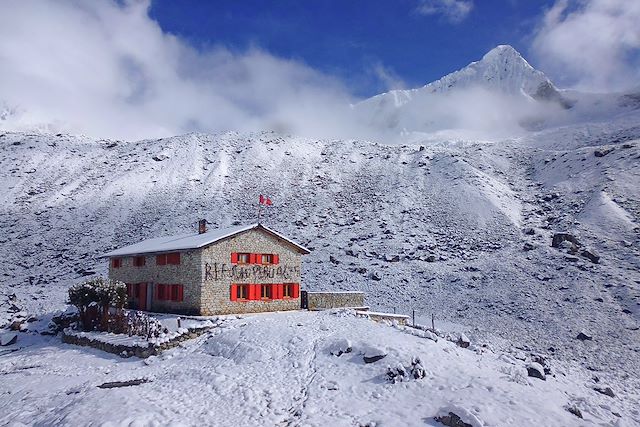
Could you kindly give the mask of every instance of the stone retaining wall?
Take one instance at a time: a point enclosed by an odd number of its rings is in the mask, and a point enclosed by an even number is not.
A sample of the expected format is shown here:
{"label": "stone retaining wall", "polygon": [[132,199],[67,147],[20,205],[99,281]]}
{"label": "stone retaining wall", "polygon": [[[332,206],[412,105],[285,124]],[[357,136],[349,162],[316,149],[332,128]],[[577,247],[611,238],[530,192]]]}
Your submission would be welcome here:
{"label": "stone retaining wall", "polygon": [[308,310],[321,310],[337,308],[360,308],[364,306],[364,300],[365,296],[364,292],[351,291],[321,292],[309,291],[307,294]]}
{"label": "stone retaining wall", "polygon": [[62,332],[62,342],[75,345],[92,347],[106,352],[116,354],[122,357],[128,357],[135,356],[141,358],[146,358],[160,353],[165,350],[175,347],[181,342],[198,337],[212,328],[210,327],[202,327],[198,328],[189,328],[187,333],[178,336],[166,342],[159,344],[149,343],[147,347],[143,347],[138,345],[114,344],[94,339],[84,336],[70,335]]}

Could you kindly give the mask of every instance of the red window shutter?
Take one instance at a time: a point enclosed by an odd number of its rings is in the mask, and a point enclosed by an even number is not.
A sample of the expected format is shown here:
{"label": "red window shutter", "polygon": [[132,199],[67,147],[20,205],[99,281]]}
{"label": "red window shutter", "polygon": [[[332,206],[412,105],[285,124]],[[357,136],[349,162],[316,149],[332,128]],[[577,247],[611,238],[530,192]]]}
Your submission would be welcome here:
{"label": "red window shutter", "polygon": [[181,284],[176,286],[178,286],[178,301],[182,302],[184,299],[184,286]]}
{"label": "red window shutter", "polygon": [[236,301],[237,299],[237,286],[236,284],[232,284],[230,287],[230,300],[232,301]]}
{"label": "red window shutter", "polygon": [[281,284],[277,284],[273,285],[275,289],[274,297],[272,298],[277,299],[282,299],[283,295],[283,285]]}
{"label": "red window shutter", "polygon": [[259,300],[261,296],[261,285],[259,284],[251,284],[250,287],[250,297],[249,299],[255,300]]}
{"label": "red window shutter", "polygon": [[234,253],[236,252],[232,253],[231,254],[231,263],[233,264],[237,264],[238,262],[238,253]]}
{"label": "red window shutter", "polygon": [[250,300],[254,300],[255,298],[255,292],[256,286],[253,284],[249,284],[247,285],[248,289],[248,299]]}
{"label": "red window shutter", "polygon": [[175,261],[175,264],[178,265],[181,263],[181,255],[178,251],[178,253],[175,253],[174,257]]}
{"label": "red window shutter", "polygon": [[166,256],[165,254],[161,254],[156,256],[156,265],[166,265]]}
{"label": "red window shutter", "polygon": [[249,263],[251,264],[255,264],[257,262],[256,258],[256,254],[252,253],[251,253],[249,257]]}
{"label": "red window shutter", "polygon": [[294,298],[298,298],[299,296],[299,284],[293,284],[293,293],[292,297]]}
{"label": "red window shutter", "polygon": [[278,254],[274,254],[273,257],[273,264],[279,264],[279,256]]}

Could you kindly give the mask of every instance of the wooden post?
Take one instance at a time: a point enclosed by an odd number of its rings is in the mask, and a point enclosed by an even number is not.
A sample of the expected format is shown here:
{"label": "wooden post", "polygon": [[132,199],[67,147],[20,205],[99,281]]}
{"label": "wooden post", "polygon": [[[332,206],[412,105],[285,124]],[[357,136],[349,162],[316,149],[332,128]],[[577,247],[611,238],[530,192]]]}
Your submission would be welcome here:
{"label": "wooden post", "polygon": [[432,330],[435,334],[434,318],[434,314],[432,312],[431,320],[432,320],[431,324],[432,322]]}
{"label": "wooden post", "polygon": [[396,314],[396,309],[394,306],[393,309],[394,314]]}
{"label": "wooden post", "polygon": [[177,325],[180,330],[181,327],[181,319],[179,316],[177,319]]}
{"label": "wooden post", "polygon": [[414,327],[415,325],[415,309],[413,309],[412,312],[412,323]]}

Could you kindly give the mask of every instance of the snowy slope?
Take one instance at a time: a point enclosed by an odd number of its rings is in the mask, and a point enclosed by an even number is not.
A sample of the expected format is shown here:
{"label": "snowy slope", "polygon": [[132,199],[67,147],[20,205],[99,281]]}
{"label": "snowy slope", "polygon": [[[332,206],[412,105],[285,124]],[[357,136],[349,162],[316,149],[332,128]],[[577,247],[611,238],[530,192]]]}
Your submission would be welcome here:
{"label": "snowy slope", "polygon": [[[109,425],[320,426],[441,426],[433,418],[453,412],[475,427],[516,425],[525,426],[632,425],[638,419],[637,402],[627,400],[623,391],[617,400],[598,393],[592,388],[605,385],[577,372],[571,365],[553,363],[545,381],[527,376],[526,366],[532,360],[529,354],[514,349],[504,352],[476,345],[465,350],[444,339],[425,339],[424,331],[388,326],[343,314],[300,312],[223,318],[211,332],[180,347],[143,361],[136,358],[124,359],[92,349],[61,344],[58,338],[21,334],[23,349],[0,358],[0,393],[3,397],[0,425],[86,425],[92,422]],[[384,378],[388,366],[410,368],[412,359],[417,357],[425,368],[426,376],[420,379],[408,378],[393,385]],[[104,383],[146,378],[146,383],[135,386],[105,389],[97,388]],[[362,354],[387,354],[382,360],[365,365]],[[330,354],[337,347],[346,349],[344,341],[352,350],[339,356]],[[568,412],[568,406],[581,410],[583,420]]]}
{"label": "snowy slope", "polygon": [[[635,388],[639,369],[640,261],[638,229],[640,222],[638,116],[629,116],[623,120],[548,130],[519,139],[492,143],[442,141],[436,144],[397,146],[358,141],[325,141],[280,136],[272,133],[203,135],[195,134],[146,142],[98,141],[80,137],[9,133],[0,136],[0,225],[3,262],[0,266],[0,316],[7,322],[18,309],[36,313],[64,306],[67,287],[87,275],[106,273],[106,262],[97,257],[108,250],[151,237],[195,230],[197,220],[204,217],[215,227],[255,221],[257,194],[270,194],[277,205],[269,211],[265,223],[313,250],[303,264],[303,286],[309,289],[365,290],[371,307],[402,312],[464,324],[472,337],[501,336],[516,345],[548,353],[561,360],[576,360],[603,376]],[[570,231],[602,255],[600,265],[549,247],[553,231]],[[584,328],[594,336],[593,342],[577,342],[574,337]],[[610,150],[604,157],[595,157],[595,150]]]}

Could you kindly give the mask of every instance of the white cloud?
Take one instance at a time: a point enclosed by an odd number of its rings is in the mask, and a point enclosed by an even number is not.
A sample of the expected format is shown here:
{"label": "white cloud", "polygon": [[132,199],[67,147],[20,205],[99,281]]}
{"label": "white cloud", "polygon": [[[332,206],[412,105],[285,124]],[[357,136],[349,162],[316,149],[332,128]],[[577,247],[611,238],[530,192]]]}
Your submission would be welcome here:
{"label": "white cloud", "polygon": [[36,126],[53,131],[65,131],[95,136],[133,139],[166,136],[190,131],[255,130],[269,129],[320,136],[335,136],[356,132],[348,118],[351,96],[338,80],[322,74],[299,62],[276,58],[256,48],[237,55],[221,47],[199,52],[180,39],[164,32],[148,15],[149,1],[97,1],[61,0],[54,1],[3,2],[0,23],[0,129],[30,129]]}
{"label": "white cloud", "polygon": [[640,87],[640,1],[620,0],[586,0],[578,1],[558,0],[546,13],[543,21],[536,31],[532,46],[541,67],[562,84],[567,84],[583,90],[606,91],[636,88]]}
{"label": "white cloud", "polygon": [[420,0],[420,2],[416,9],[418,13],[425,15],[442,15],[451,22],[458,23],[464,20],[474,7],[473,0]]}

